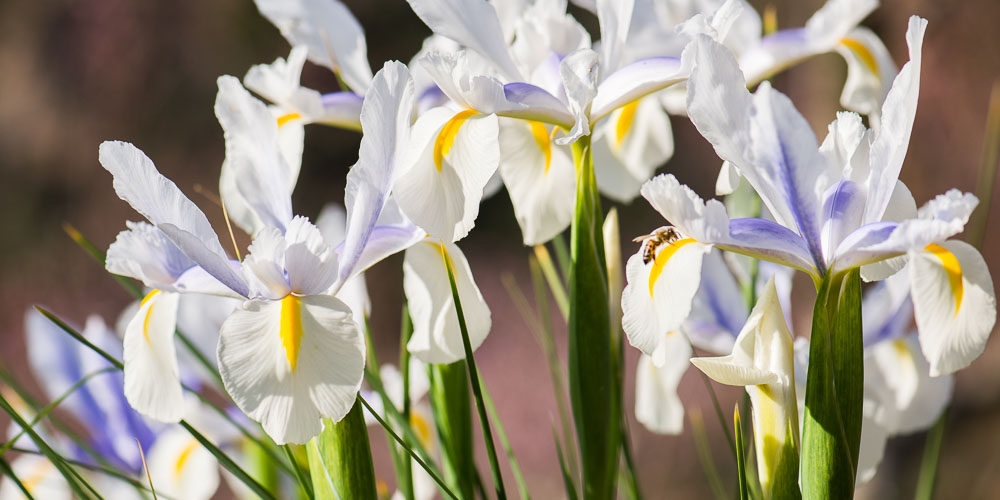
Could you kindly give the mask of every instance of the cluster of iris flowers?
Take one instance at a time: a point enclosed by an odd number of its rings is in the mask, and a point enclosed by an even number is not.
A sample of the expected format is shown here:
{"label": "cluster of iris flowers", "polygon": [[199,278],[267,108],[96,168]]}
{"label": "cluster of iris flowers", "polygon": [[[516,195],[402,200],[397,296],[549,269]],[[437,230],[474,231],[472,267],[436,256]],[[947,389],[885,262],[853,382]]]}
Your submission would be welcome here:
{"label": "cluster of iris flowers", "polygon": [[[506,187],[525,246],[535,246],[536,291],[554,298],[570,329],[566,373],[552,350],[551,328],[539,327],[558,395],[569,392],[570,409],[561,404],[556,442],[568,496],[640,498],[623,419],[624,340],[642,353],[636,375],[635,417],[653,433],[680,434],[686,415],[676,387],[690,364],[718,383],[746,387],[752,423],[744,434],[737,411],[734,446],[741,498],[844,498],[875,474],[888,436],[928,429],[951,400],[952,375],[980,356],[997,317],[993,281],[978,249],[957,239],[979,201],[953,189],[919,207],[899,177],[916,112],[926,20],[912,17],[907,28],[908,60],[899,70],[878,36],[858,24],[878,5],[875,0],[829,0],[801,28],[778,29],[743,1],[579,0],[600,21],[598,41],[567,11],[566,0],[407,0],[432,33],[409,64],[390,60],[372,74],[362,28],[339,0],[255,0],[259,10],[293,46],[287,58],[252,67],[242,79],[220,76],[215,108],[227,148],[217,191],[229,230],[218,234],[204,213],[133,144],[113,141],[100,144],[99,159],[119,196],[146,220],[128,223],[105,253],[91,249],[136,297],[113,329],[93,317],[81,333],[43,308],[26,315],[30,361],[54,404],[44,407],[6,393],[3,406],[15,419],[7,446],[23,453],[9,464],[0,496],[81,497],[211,498],[223,477],[239,496],[345,498],[389,497],[372,466],[367,425],[380,425],[388,433],[398,498],[465,498],[507,495],[493,433],[499,438],[522,498],[529,492],[472,355],[491,331],[491,314],[458,243],[474,229],[481,200]],[[342,204],[330,203],[315,220],[296,214],[291,197],[301,168],[305,125],[343,128],[362,132],[358,162],[349,169]],[[812,55],[842,54],[848,69],[838,112],[821,143],[789,99],[766,80]],[[371,306],[364,277],[367,268],[403,251],[404,322],[400,366],[378,365],[367,341]],[[671,174],[653,175],[674,153],[669,114],[687,116],[722,160],[714,199],[706,201]],[[643,238],[623,269],[616,214],[601,211],[601,196],[625,205],[642,196],[666,221]],[[810,335],[789,331],[791,280],[797,270],[810,277],[817,291]],[[299,84],[305,61],[331,69],[343,88],[327,95]],[[493,482],[481,478],[473,460],[472,406],[482,427]],[[87,429],[84,439],[56,424],[37,425],[59,404]],[[245,250],[236,246],[235,230],[253,238]],[[547,242],[557,249],[561,270],[548,255]]]}

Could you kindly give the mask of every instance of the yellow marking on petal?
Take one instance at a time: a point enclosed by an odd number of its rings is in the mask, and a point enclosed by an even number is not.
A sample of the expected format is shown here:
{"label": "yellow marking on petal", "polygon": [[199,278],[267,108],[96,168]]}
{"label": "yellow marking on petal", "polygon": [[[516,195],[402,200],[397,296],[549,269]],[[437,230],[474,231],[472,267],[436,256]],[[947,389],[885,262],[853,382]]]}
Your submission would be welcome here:
{"label": "yellow marking on petal", "polygon": [[649,278],[649,288],[650,296],[653,296],[654,285],[662,272],[669,259],[682,247],[688,244],[697,241],[692,238],[685,238],[674,242],[665,247],[656,257],[653,263]]}
{"label": "yellow marking on petal", "polygon": [[535,121],[529,121],[530,128],[537,145],[544,155],[545,161],[545,173],[548,173],[551,163],[552,151],[551,138],[543,123]]}
{"label": "yellow marking on petal", "polygon": [[474,109],[466,109],[456,114],[444,124],[435,141],[433,152],[433,157],[436,168],[440,172],[442,168],[442,163],[443,159],[450,151],[460,128],[466,120],[477,113]]}
{"label": "yellow marking on petal", "polygon": [[33,492],[51,471],[52,466],[51,462],[45,460],[36,462],[28,473],[23,475],[21,481],[27,491]]}
{"label": "yellow marking on petal", "polygon": [[773,33],[778,30],[778,26],[776,8],[773,4],[768,4],[765,8],[762,18],[763,32],[765,36]]}
{"label": "yellow marking on petal", "polygon": [[431,448],[433,435],[432,434],[430,425],[424,417],[413,411],[410,416],[410,420],[411,426],[415,432],[419,440],[425,449]]}
{"label": "yellow marking on petal", "polygon": [[183,468],[192,453],[197,447],[199,443],[192,437],[178,455],[174,465],[174,475],[179,478],[182,474]]}
{"label": "yellow marking on petal", "polygon": [[282,115],[277,118],[277,124],[279,128],[290,121],[302,118],[302,114],[295,112]]}
{"label": "yellow marking on petal", "polygon": [[859,57],[863,63],[873,74],[878,75],[879,73],[879,67],[874,55],[867,46],[857,39],[846,37],[840,40],[840,43],[849,49]]}
{"label": "yellow marking on petal", "polygon": [[294,372],[296,368],[300,345],[303,334],[301,304],[300,298],[294,295],[290,294],[281,300],[280,336],[291,371]]}
{"label": "yellow marking on petal", "polygon": [[627,133],[631,130],[638,105],[638,99],[623,106],[616,122],[615,135],[615,145],[616,149],[620,149]]}
{"label": "yellow marking on petal", "polygon": [[376,479],[376,488],[377,494],[379,498],[387,498],[389,495],[389,488],[387,483],[380,479]]}
{"label": "yellow marking on petal", "polygon": [[962,270],[959,262],[953,253],[941,246],[936,244],[930,244],[924,249],[933,254],[941,260],[942,266],[948,277],[951,290],[955,300],[955,315],[958,314],[964,294]]}
{"label": "yellow marking on petal", "polygon": [[[155,304],[151,304],[149,308],[146,311],[143,324],[143,332],[146,343],[152,345],[149,337],[149,324]],[[158,289],[154,289],[141,300],[140,305],[140,309],[149,301],[160,292]]]}

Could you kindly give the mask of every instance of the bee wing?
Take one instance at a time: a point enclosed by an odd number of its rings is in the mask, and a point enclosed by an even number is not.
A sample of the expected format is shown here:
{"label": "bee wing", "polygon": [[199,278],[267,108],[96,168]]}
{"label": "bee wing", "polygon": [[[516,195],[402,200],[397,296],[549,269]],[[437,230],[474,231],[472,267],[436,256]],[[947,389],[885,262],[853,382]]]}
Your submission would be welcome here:
{"label": "bee wing", "polygon": [[632,239],[632,242],[635,242],[640,243],[649,238],[654,236],[655,234],[656,233],[652,233],[640,236],[639,236]]}

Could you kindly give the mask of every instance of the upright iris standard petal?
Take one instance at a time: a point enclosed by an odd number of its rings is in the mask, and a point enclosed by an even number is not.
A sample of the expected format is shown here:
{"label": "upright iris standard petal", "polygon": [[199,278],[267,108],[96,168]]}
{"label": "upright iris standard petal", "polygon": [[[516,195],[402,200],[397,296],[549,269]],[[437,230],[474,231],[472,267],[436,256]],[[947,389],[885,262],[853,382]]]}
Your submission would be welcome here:
{"label": "upright iris standard petal", "polygon": [[348,214],[339,263],[338,279],[345,282],[356,270],[356,265],[388,200],[394,177],[402,166],[406,149],[409,144],[410,127],[415,98],[412,80],[405,66],[397,62],[389,62],[377,73],[363,105],[361,120],[364,133],[361,143],[358,163],[348,172],[345,198]]}
{"label": "upright iris standard petal", "polygon": [[292,46],[302,45],[307,47],[309,60],[319,65],[325,66],[337,73],[351,89],[361,95],[365,94],[372,80],[372,73],[368,62],[366,42],[363,29],[348,9],[338,0],[255,0],[258,11],[281,31]]}
{"label": "upright iris standard petal", "polygon": [[471,48],[494,64],[507,79],[517,80],[520,73],[510,56],[497,13],[493,6],[484,1],[444,0],[407,0],[411,8],[433,32],[451,39],[464,46]]}
{"label": "upright iris standard petal", "polygon": [[174,342],[179,295],[173,293],[154,290],[145,297],[135,315],[129,322],[126,328],[123,341],[123,358],[125,374],[125,395],[131,406],[144,415],[162,422],[176,422],[183,418],[184,403]]}
{"label": "upright iris standard petal", "polygon": [[867,28],[857,27],[850,31],[833,49],[844,58],[847,64],[847,79],[841,94],[840,103],[843,107],[871,117],[876,121],[897,70],[890,53],[880,38]]}
{"label": "upright iris standard petal", "polygon": [[567,147],[554,144],[551,127],[538,122],[501,118],[499,122],[500,163],[499,171],[510,195],[515,214],[521,229],[525,245],[542,244],[550,240],[569,226],[572,217],[575,197],[575,176],[571,153]]}
{"label": "upright iris standard petal", "polygon": [[930,364],[930,375],[935,376],[952,373],[967,366],[982,353],[996,320],[996,297],[992,279],[982,255],[969,244],[958,241],[948,241],[929,245],[923,250],[910,252],[909,274],[912,284],[912,295],[921,348]]}
{"label": "upright iris standard petal", "polygon": [[453,271],[467,326],[471,347],[474,351],[484,341],[490,330],[492,323],[490,310],[476,284],[469,265],[464,255],[456,245],[428,239],[407,249],[404,259],[403,286],[414,327],[407,349],[416,357],[426,363],[444,364],[456,362],[465,358],[463,342],[445,262],[450,262]]}
{"label": "upright iris standard petal", "polygon": [[783,481],[790,481],[795,489],[798,464],[798,424],[793,345],[772,278],[768,284],[735,343],[732,355],[714,358],[694,358],[690,361],[712,379],[724,384],[745,386],[753,407],[753,422],[760,481],[765,498],[779,498],[776,492],[788,487]]}
{"label": "upright iris standard petal", "polygon": [[473,227],[485,186],[499,165],[498,123],[495,115],[479,115],[470,110],[458,111],[443,107],[431,110],[421,116],[414,125],[406,162],[408,166],[393,181],[393,194],[403,213],[431,236],[451,242],[463,238]]}
{"label": "upright iris standard petal", "polygon": [[286,163],[279,147],[278,126],[271,113],[264,104],[249,94],[235,77],[223,76],[218,79],[219,90],[215,105],[216,115],[223,129],[226,142],[226,157],[220,182],[220,193],[227,208],[231,207],[236,221],[251,234],[264,227],[274,227],[283,231],[292,218],[291,192],[296,183],[298,171],[293,169]]}
{"label": "upright iris standard petal", "polygon": [[226,390],[244,413],[262,424],[265,431],[277,443],[304,443],[322,430],[321,419],[328,418],[337,421],[343,418],[354,404],[362,380],[365,360],[365,345],[359,326],[353,321],[350,309],[338,299],[328,296],[288,296],[281,301],[252,300],[247,302],[224,323],[221,331],[218,352],[219,367]]}

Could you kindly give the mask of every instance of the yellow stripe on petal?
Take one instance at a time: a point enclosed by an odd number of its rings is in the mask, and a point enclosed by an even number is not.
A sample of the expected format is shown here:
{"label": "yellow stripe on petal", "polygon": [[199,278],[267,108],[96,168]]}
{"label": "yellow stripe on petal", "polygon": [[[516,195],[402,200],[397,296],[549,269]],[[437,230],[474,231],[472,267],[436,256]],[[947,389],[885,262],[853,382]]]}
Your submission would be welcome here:
{"label": "yellow stripe on petal", "polygon": [[616,122],[615,135],[615,145],[616,149],[620,149],[624,141],[625,137],[631,129],[634,121],[636,111],[638,107],[638,99],[623,106]]}
{"label": "yellow stripe on petal", "polygon": [[[147,343],[151,345],[151,342],[149,336],[149,326],[153,308],[156,305],[152,303],[146,312],[143,324],[143,334]],[[154,289],[143,298],[140,303],[140,309],[155,296],[160,292],[160,290]]]}
{"label": "yellow stripe on petal", "polygon": [[875,57],[868,47],[858,40],[851,38],[844,38],[839,41],[840,43],[849,49],[860,58],[863,63],[873,74],[878,75],[879,71],[878,64]]}
{"label": "yellow stripe on petal", "polygon": [[650,296],[653,296],[654,285],[662,272],[669,259],[682,247],[688,244],[697,241],[692,238],[686,238],[674,242],[670,244],[657,255],[653,263],[649,278],[649,288]]}
{"label": "yellow stripe on petal", "polygon": [[302,114],[295,112],[282,115],[277,118],[277,124],[279,128],[290,121],[302,118]]}
{"label": "yellow stripe on petal", "polygon": [[291,371],[295,372],[302,337],[303,335],[301,305],[300,298],[289,293],[281,302],[280,336]]}
{"label": "yellow stripe on petal", "polygon": [[551,162],[552,152],[551,137],[543,123],[535,121],[529,121],[530,128],[537,145],[544,155],[545,161],[545,173],[548,173]]}
{"label": "yellow stripe on petal", "polygon": [[450,151],[453,145],[458,132],[463,123],[478,112],[471,109],[466,109],[454,115],[442,128],[435,141],[433,152],[433,157],[436,168],[440,172],[442,168],[442,163],[443,159]]}
{"label": "yellow stripe on petal", "polygon": [[425,418],[416,412],[411,412],[410,419],[411,426],[419,440],[425,449],[429,449],[433,443],[432,440],[433,436],[431,432],[431,427]]}
{"label": "yellow stripe on petal", "polygon": [[198,445],[198,442],[192,438],[185,446],[178,455],[174,465],[174,475],[179,478],[182,474],[183,468],[189,458]]}
{"label": "yellow stripe on petal", "polygon": [[959,261],[952,252],[937,244],[931,244],[924,248],[941,260],[942,266],[948,277],[949,282],[955,301],[955,314],[958,314],[964,294],[962,270]]}

